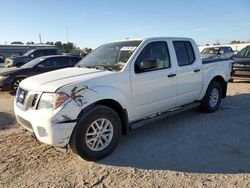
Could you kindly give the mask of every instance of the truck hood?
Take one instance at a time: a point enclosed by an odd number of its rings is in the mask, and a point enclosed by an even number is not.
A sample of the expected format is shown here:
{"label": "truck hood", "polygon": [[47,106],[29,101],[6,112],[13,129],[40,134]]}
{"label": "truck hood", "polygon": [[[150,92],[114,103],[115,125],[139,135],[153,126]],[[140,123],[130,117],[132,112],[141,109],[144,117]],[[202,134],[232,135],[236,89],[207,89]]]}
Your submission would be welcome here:
{"label": "truck hood", "polygon": [[26,79],[25,79],[20,83],[20,87],[30,90],[34,91],[49,92],[54,92],[59,88],[64,86],[68,84],[72,84],[72,83],[85,81],[91,79],[110,74],[114,73],[110,71],[99,70],[86,68],[80,68],[74,67],[72,68],[67,68],[49,72],[30,77]]}

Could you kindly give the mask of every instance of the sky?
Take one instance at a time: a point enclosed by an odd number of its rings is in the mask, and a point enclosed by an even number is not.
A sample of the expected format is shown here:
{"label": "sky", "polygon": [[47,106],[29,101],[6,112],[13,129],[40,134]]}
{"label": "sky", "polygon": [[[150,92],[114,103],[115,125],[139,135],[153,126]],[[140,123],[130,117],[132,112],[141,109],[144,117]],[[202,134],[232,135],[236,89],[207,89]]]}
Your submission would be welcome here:
{"label": "sky", "polygon": [[180,37],[190,37],[195,39],[197,43],[201,45],[207,43],[212,44],[216,42],[226,43],[232,40],[250,40],[250,0],[164,0],[108,0],[104,1],[92,0],[90,1],[80,0],[1,0],[0,7],[0,44],[8,44],[14,41],[21,41],[25,43],[29,41],[39,42],[39,33],[41,34],[42,42],[53,41],[72,42],[82,48],[86,47],[95,48],[104,43],[127,38],[139,38],[163,36]]}

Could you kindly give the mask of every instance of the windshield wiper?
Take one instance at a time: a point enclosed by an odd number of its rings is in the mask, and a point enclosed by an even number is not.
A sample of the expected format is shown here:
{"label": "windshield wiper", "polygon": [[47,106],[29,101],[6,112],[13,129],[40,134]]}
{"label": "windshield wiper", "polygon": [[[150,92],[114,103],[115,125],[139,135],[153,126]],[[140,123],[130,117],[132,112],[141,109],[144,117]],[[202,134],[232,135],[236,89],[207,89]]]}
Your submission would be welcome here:
{"label": "windshield wiper", "polygon": [[89,66],[83,65],[76,65],[76,67],[83,68],[94,68],[98,70],[102,70],[115,71],[117,69],[118,65],[107,65],[101,64],[98,64]]}
{"label": "windshield wiper", "polygon": [[100,65],[94,65],[89,67],[91,68],[95,68],[99,70],[104,70],[113,71],[114,69],[112,65],[108,65],[98,64]]}

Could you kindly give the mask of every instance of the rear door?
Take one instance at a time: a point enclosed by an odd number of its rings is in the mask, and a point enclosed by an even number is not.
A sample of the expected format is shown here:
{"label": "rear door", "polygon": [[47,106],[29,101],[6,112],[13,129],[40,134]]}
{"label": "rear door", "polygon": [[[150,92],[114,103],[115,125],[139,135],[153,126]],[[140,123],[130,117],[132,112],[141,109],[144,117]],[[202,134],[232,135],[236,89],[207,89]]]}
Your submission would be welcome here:
{"label": "rear door", "polygon": [[[176,67],[171,63],[170,58],[168,45],[166,41],[157,41],[153,42],[150,42],[145,45],[137,58],[132,66],[131,71],[132,102],[132,111],[131,118],[136,119],[165,110],[171,108],[175,105],[176,101],[177,90]],[[153,61],[155,66],[145,70],[141,70],[139,67],[140,63],[148,60]]]}
{"label": "rear door", "polygon": [[177,96],[177,104],[178,106],[190,103],[198,99],[200,95],[202,88],[202,63],[200,62],[200,58],[196,58],[198,54],[195,54],[193,47],[194,44],[190,41],[180,41],[176,40],[172,42],[172,43],[174,47],[178,67],[177,72],[178,91]]}

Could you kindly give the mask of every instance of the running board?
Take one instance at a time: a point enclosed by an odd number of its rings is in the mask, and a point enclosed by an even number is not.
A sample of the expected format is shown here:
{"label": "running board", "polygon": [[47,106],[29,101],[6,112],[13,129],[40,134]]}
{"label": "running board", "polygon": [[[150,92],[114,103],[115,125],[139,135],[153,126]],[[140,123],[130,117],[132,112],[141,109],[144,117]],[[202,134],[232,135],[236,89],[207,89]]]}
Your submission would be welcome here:
{"label": "running board", "polygon": [[173,116],[180,113],[194,108],[199,106],[201,104],[198,102],[193,102],[195,103],[188,104],[174,110],[167,111],[162,113],[158,113],[159,115],[156,114],[156,115],[150,117],[134,122],[129,125],[129,129],[132,130],[140,127],[154,122],[155,121],[157,121],[163,119],[167,117]]}

